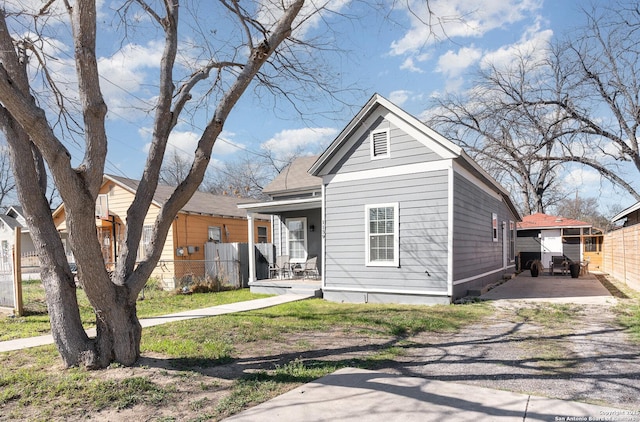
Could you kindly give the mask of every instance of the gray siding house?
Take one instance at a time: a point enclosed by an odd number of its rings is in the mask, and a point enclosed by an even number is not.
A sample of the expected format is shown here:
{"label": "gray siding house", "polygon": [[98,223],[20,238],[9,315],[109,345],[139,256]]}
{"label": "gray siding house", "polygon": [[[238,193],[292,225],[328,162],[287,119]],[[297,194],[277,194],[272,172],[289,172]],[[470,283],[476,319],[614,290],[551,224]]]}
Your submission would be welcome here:
{"label": "gray siding house", "polygon": [[[520,218],[506,191],[471,159],[463,150],[381,96],[374,95],[331,144],[307,170],[320,184],[321,250],[319,254],[323,297],[329,301],[422,304],[449,303],[468,294],[469,290],[478,290],[515,271],[516,224]],[[249,210],[264,213],[267,203],[262,203]]]}

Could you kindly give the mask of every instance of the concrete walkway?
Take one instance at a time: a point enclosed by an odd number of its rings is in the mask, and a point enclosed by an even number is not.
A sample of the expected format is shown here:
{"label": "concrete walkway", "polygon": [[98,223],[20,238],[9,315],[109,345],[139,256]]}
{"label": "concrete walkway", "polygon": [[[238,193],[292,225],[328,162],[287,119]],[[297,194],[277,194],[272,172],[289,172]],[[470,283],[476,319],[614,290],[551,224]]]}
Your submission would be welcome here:
{"label": "concrete walkway", "polygon": [[[167,323],[190,319],[206,317],[246,311],[265,308],[310,298],[314,295],[290,294],[285,295],[274,296],[261,299],[239,302],[199,309],[180,312],[163,316],[141,319],[140,320],[142,327],[150,327]],[[5,352],[27,348],[41,346],[55,343],[51,334],[35,337],[18,339],[0,342],[0,352]],[[86,331],[90,337],[95,337],[96,333],[94,328]]]}
{"label": "concrete walkway", "polygon": [[346,368],[295,389],[225,420],[231,422],[277,421],[282,422],[323,422],[330,421],[355,422],[472,421],[476,422],[495,421],[561,421],[602,420],[621,421],[640,416],[636,412],[575,402],[558,400],[456,383],[401,376],[352,368]]}

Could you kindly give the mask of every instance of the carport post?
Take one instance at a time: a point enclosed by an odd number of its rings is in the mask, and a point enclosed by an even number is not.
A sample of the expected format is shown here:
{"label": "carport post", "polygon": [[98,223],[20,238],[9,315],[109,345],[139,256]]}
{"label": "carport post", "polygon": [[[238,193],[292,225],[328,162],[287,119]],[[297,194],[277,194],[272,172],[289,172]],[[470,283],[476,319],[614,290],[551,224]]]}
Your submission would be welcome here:
{"label": "carport post", "polygon": [[248,232],[248,244],[249,266],[249,283],[255,281],[256,277],[255,247],[254,240],[254,231],[253,213],[247,210]]}

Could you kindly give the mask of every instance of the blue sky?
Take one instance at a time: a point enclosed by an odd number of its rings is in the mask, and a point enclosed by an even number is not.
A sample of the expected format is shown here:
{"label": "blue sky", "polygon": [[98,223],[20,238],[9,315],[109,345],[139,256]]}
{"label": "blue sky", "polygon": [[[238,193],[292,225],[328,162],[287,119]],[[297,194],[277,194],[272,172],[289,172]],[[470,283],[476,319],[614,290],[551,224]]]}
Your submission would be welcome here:
{"label": "blue sky", "polygon": [[[270,100],[257,100],[249,89],[226,122],[222,140],[214,148],[213,166],[249,154],[262,154],[267,146],[279,157],[299,147],[309,153],[317,153],[327,146],[363,104],[375,93],[381,94],[419,118],[430,105],[430,98],[445,92],[455,92],[470,88],[470,72],[484,61],[510,61],[510,53],[522,45],[541,46],[581,23],[579,9],[585,2],[578,0],[547,1],[539,0],[430,0],[429,4],[437,16],[443,18],[446,37],[436,28],[439,40],[427,37],[426,28],[412,13],[395,2],[396,9],[376,12],[360,3],[344,0],[331,0],[332,7],[339,12],[354,15],[353,20],[328,15],[325,21],[331,24],[331,32],[321,26],[322,22],[314,21],[305,31],[305,38],[320,34],[345,52],[341,54],[329,54],[326,58],[339,73],[339,85],[359,87],[343,99],[353,107],[326,114],[334,106],[321,102],[305,104],[310,114],[303,119],[290,107],[273,108]],[[142,173],[150,131],[150,116],[140,110],[153,99],[157,65],[162,46],[160,33],[145,32],[143,24],[124,41],[109,30],[109,25],[115,28],[113,11],[117,4],[102,0],[99,20],[108,25],[100,27],[100,68],[104,76],[102,87],[108,106],[109,150],[106,172],[136,178]],[[584,195],[602,197],[603,211],[608,203],[616,203],[625,208],[634,202],[630,196],[601,183],[593,172],[575,169],[565,175],[566,184],[580,186]],[[183,154],[190,154],[207,119],[207,114],[202,112],[180,124],[170,142]],[[61,41],[55,47],[60,63],[71,60],[68,45]],[[415,14],[425,13],[420,1],[410,0]],[[81,149],[70,142],[70,151],[77,157],[81,157]],[[448,18],[455,16],[463,16],[463,21]],[[40,0],[29,0],[39,6]]]}

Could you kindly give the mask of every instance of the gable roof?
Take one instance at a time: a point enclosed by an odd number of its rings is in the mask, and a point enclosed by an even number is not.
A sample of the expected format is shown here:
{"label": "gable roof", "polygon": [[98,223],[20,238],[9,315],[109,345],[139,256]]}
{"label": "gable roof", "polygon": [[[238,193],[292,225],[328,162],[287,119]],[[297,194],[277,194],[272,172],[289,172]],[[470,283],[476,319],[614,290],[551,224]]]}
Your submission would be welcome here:
{"label": "gable roof", "polygon": [[321,189],[322,183],[322,178],[309,174],[309,169],[319,157],[317,154],[312,156],[298,157],[289,166],[284,169],[263,189],[263,193],[270,194],[270,195],[285,192],[290,192]]}
{"label": "gable roof", "polygon": [[587,228],[593,226],[589,223],[565,217],[548,215],[543,213],[537,213],[523,217],[522,221],[518,223],[517,229],[519,230],[555,228]]}
{"label": "gable roof", "polygon": [[389,111],[385,115],[393,124],[402,128],[411,136],[444,159],[456,160],[460,165],[471,172],[489,187],[500,195],[515,217],[520,220],[520,216],[507,191],[491,176],[483,169],[460,147],[435,131],[413,116],[380,95],[375,93],[369,100],[309,169],[309,173],[315,176],[323,176],[323,171],[335,163],[343,146],[348,143],[354,133],[361,127],[363,122],[377,111],[381,107]]}
{"label": "gable roof", "polygon": [[4,214],[0,214],[0,221],[2,221],[8,228],[12,230],[17,227],[22,227],[22,225],[14,218],[8,215]]}
{"label": "gable roof", "polygon": [[6,214],[7,215],[11,217],[16,218],[20,217],[24,218],[24,214],[23,207],[20,205],[12,205],[7,209]]}
{"label": "gable roof", "polygon": [[[249,201],[249,199],[222,195],[216,195],[204,192],[196,191],[191,198],[179,212],[184,213],[238,218],[246,218],[247,214],[246,210],[238,208],[238,204]],[[115,183],[134,194],[139,186],[139,181],[119,176],[105,174],[104,179]],[[164,185],[159,184],[154,194],[153,203],[160,208],[176,188],[172,186]]]}
{"label": "gable roof", "polygon": [[444,158],[454,158],[464,154],[463,150],[458,146],[433,130],[420,121],[385,98],[378,94],[374,94],[358,113],[357,113],[313,165],[308,172],[314,175],[320,175],[324,167],[336,156],[343,145],[348,142],[351,136],[361,125],[370,116],[381,106],[393,114],[399,124],[405,123],[414,129],[414,135],[418,141],[423,143],[436,153]]}

